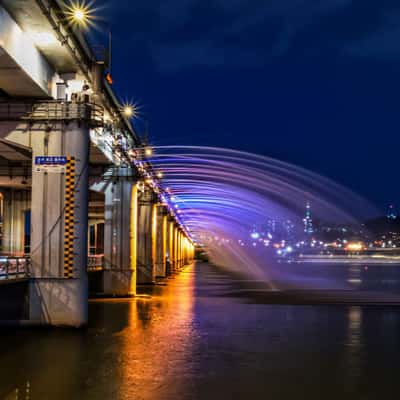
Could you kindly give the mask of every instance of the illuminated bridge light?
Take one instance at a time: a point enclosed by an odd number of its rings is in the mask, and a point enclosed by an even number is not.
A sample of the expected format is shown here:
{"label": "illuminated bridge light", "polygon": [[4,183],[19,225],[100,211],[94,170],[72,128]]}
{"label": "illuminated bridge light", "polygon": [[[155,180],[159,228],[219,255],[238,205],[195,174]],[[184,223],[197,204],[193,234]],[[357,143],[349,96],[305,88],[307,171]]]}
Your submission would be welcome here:
{"label": "illuminated bridge light", "polygon": [[87,2],[83,0],[81,1],[77,1],[73,2],[69,5],[65,6],[66,10],[66,14],[69,22],[71,25],[75,25],[82,28],[86,29],[91,26],[95,26],[95,18],[96,20],[95,14],[98,9],[93,7],[94,1]]}

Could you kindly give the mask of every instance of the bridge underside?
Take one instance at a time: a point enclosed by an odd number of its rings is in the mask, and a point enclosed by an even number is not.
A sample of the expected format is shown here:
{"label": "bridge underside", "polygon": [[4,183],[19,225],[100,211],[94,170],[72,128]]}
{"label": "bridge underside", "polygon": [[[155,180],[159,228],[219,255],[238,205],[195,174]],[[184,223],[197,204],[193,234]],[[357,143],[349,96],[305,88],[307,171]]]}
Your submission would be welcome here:
{"label": "bridge underside", "polygon": [[[193,246],[172,212],[161,203],[158,189],[144,180],[144,173],[135,163],[136,151],[139,141],[104,76],[104,60],[97,59],[79,32],[65,24],[60,0],[2,0],[0,7],[0,302],[2,293],[19,293],[19,303],[12,304],[16,322],[34,324],[80,326],[87,323],[88,275],[94,278],[93,291],[104,295],[135,296],[137,284],[154,284],[157,278],[176,272],[193,258]],[[10,316],[0,304],[0,321],[10,321]]]}
{"label": "bridge underside", "polygon": [[[92,143],[90,147],[87,173],[83,184],[73,187],[75,199],[72,222],[65,213],[68,206],[68,191],[65,174],[38,172],[33,160],[38,151],[35,147],[43,143],[45,133],[36,133],[30,149],[7,139],[0,140],[0,281],[12,283],[13,287],[0,289],[19,296],[23,293],[23,301],[19,298],[7,313],[0,309],[0,322],[10,323],[10,315],[25,315],[27,319],[15,323],[66,325],[80,326],[86,322],[88,286],[95,295],[110,296],[131,296],[136,294],[137,285],[156,283],[158,278],[164,278],[178,271],[194,257],[182,232],[151,190],[141,183],[136,171],[131,168],[115,167]],[[78,160],[83,159],[84,152],[79,143],[80,152],[74,156]],[[72,224],[73,237],[68,238],[68,223]],[[83,162],[78,170],[80,175],[85,174]],[[66,244],[73,250],[70,258]],[[58,136],[56,131],[45,134]],[[61,154],[54,148],[52,154]],[[68,153],[76,152],[73,146]]]}

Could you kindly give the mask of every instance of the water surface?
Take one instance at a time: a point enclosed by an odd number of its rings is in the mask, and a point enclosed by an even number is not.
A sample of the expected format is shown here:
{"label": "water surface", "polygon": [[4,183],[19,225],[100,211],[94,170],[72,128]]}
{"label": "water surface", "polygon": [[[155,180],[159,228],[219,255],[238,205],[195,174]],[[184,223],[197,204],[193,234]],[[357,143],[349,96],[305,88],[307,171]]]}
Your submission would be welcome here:
{"label": "water surface", "polygon": [[[0,399],[62,400],[81,399],[149,399],[153,400],[174,399],[318,399],[379,399],[396,397],[400,389],[400,381],[397,376],[400,357],[400,311],[396,306],[382,307],[343,305],[283,305],[271,304],[252,295],[251,287],[260,288],[259,284],[240,280],[206,264],[200,264],[195,267],[188,267],[178,276],[168,281],[168,285],[154,288],[151,299],[139,299],[96,301],[90,302],[90,325],[85,331],[63,330],[9,330],[0,332]],[[371,283],[375,278],[376,274],[371,274]],[[397,275],[392,271],[391,280]]]}

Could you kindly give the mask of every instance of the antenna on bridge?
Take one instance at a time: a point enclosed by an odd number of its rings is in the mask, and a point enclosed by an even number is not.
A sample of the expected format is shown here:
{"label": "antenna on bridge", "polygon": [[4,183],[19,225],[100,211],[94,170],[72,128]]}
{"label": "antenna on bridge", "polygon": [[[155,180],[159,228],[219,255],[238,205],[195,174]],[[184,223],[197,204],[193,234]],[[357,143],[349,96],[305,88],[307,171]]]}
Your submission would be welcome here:
{"label": "antenna on bridge", "polygon": [[111,85],[113,83],[112,74],[112,32],[110,28],[108,31],[108,45],[107,64],[107,71],[106,78],[107,82]]}
{"label": "antenna on bridge", "polygon": [[111,28],[108,33],[108,38],[109,42],[108,45],[108,67],[109,73],[111,76],[112,72],[112,33]]}
{"label": "antenna on bridge", "polygon": [[149,123],[146,119],[145,123],[145,127],[143,136],[142,141],[143,146],[146,147],[149,143]]}

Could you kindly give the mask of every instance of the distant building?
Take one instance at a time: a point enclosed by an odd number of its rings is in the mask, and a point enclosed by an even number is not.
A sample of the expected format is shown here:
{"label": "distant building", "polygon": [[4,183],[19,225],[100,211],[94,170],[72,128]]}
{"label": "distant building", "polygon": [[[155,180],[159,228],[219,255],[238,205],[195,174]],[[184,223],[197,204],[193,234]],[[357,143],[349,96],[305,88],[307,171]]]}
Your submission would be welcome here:
{"label": "distant building", "polygon": [[295,236],[295,225],[290,219],[283,221],[282,224],[283,231],[285,235],[287,240],[290,241],[294,240]]}
{"label": "distant building", "polygon": [[397,211],[394,205],[392,204],[391,203],[388,207],[387,214],[387,218],[392,220],[397,219],[398,216]]}
{"label": "distant building", "polygon": [[306,206],[305,218],[303,219],[304,227],[304,233],[307,233],[305,234],[310,235],[314,233],[313,222],[311,216],[311,206],[309,201],[307,201]]}

